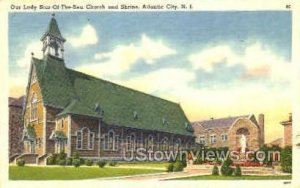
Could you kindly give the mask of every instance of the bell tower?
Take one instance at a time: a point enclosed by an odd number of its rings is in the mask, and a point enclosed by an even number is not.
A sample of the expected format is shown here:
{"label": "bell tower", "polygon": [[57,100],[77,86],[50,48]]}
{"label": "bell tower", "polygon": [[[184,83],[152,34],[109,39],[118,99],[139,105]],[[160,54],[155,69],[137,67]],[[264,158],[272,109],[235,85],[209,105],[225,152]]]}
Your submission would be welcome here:
{"label": "bell tower", "polygon": [[49,55],[57,58],[63,60],[64,58],[64,42],[66,41],[62,36],[61,34],[55,18],[55,14],[52,14],[52,17],[48,26],[47,30],[42,37],[41,40],[43,43],[43,47],[42,49],[44,57],[47,55]]}

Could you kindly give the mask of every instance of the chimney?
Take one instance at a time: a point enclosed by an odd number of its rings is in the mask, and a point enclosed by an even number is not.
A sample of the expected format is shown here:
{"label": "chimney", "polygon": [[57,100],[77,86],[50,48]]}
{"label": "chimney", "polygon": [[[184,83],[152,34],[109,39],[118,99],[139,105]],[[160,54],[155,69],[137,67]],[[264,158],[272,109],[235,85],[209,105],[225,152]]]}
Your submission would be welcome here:
{"label": "chimney", "polygon": [[292,113],[289,113],[289,121],[292,122]]}
{"label": "chimney", "polygon": [[260,129],[260,146],[263,146],[265,142],[264,129],[264,114],[259,114],[258,117],[258,122]]}

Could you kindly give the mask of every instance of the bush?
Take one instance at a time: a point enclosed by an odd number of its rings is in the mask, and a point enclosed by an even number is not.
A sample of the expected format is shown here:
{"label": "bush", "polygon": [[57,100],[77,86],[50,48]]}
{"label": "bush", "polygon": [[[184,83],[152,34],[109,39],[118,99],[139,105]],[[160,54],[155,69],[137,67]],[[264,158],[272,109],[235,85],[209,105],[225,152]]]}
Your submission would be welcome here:
{"label": "bush", "polygon": [[212,172],[212,175],[219,175],[219,170],[217,165],[214,165]]}
{"label": "bush", "polygon": [[173,171],[175,172],[179,171],[183,171],[184,165],[182,162],[178,162],[178,161],[174,163],[173,167]]}
{"label": "bush", "polygon": [[61,159],[58,161],[58,165],[65,166],[66,164],[66,160],[65,159]]}
{"label": "bush", "polygon": [[17,163],[17,166],[23,166],[21,167],[25,166],[25,160],[23,159],[18,159],[16,163]]}
{"label": "bush", "polygon": [[72,158],[67,158],[66,161],[66,165],[68,165],[68,166],[72,165]]}
{"label": "bush", "polygon": [[80,152],[76,151],[74,152],[72,157],[74,158],[72,159],[79,159],[80,155],[79,157],[79,153]]}
{"label": "bush", "polygon": [[75,167],[80,167],[81,164],[79,159],[74,159],[72,162],[72,163],[74,166]]}
{"label": "bush", "polygon": [[237,165],[234,171],[234,176],[241,176],[242,174],[241,170],[240,165]]}
{"label": "bush", "polygon": [[86,166],[92,166],[93,165],[93,161],[89,159],[88,158],[85,162]]}
{"label": "bush", "polygon": [[167,172],[173,172],[174,167],[174,163],[169,163],[167,167]]}
{"label": "bush", "polygon": [[85,163],[85,160],[83,158],[79,158],[81,166],[82,165],[86,164]]}
{"label": "bush", "polygon": [[194,163],[192,164],[203,164],[202,156],[200,155],[198,155],[196,160],[192,162]]}
{"label": "bush", "polygon": [[65,153],[62,151],[60,151],[60,152],[57,157],[58,157],[59,160],[58,161],[59,164],[60,160],[62,160],[66,159],[66,153]]}
{"label": "bush", "polygon": [[47,160],[46,164],[49,165],[55,165],[55,160],[54,156],[49,156],[47,159]]}
{"label": "bush", "polygon": [[117,164],[117,162],[115,161],[111,161],[107,164],[110,166],[116,166]]}
{"label": "bush", "polygon": [[292,173],[292,147],[288,146],[284,148],[283,148],[281,152],[281,165],[282,171],[288,173]]}
{"label": "bush", "polygon": [[229,156],[224,162],[221,168],[221,171],[222,175],[227,176],[231,176],[233,173],[234,169],[231,167],[230,166],[232,165],[232,161]]}
{"label": "bush", "polygon": [[59,154],[52,154],[53,159],[54,163],[53,165],[54,165],[58,164],[59,160]]}
{"label": "bush", "polygon": [[98,162],[97,160],[97,165],[101,168],[102,168],[106,165],[106,161],[100,160]]}

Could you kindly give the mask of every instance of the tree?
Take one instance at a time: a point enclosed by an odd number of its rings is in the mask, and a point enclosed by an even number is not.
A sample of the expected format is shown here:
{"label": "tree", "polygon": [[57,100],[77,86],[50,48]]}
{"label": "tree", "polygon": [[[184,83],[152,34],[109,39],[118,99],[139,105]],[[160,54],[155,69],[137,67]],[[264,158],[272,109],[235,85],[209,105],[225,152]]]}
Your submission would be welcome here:
{"label": "tree", "polygon": [[214,165],[212,172],[212,175],[219,175],[219,170],[217,165]]}
{"label": "tree", "polygon": [[242,174],[241,170],[240,165],[237,165],[234,171],[234,176],[241,176]]}
{"label": "tree", "polygon": [[281,154],[281,164],[282,170],[283,172],[292,173],[292,147],[290,146],[286,146],[286,147],[282,149]]}
{"label": "tree", "polygon": [[232,175],[234,170],[231,166],[233,162],[232,161],[229,156],[228,158],[227,156],[227,158],[223,163],[222,168],[221,166],[221,171],[222,175],[226,176],[230,176]]}

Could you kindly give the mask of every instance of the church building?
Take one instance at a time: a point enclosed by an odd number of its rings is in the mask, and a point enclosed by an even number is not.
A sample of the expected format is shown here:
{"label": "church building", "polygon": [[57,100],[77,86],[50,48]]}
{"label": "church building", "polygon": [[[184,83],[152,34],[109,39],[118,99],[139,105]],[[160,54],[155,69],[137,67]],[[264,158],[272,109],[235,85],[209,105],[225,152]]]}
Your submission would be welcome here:
{"label": "church building", "polygon": [[123,152],[135,152],[137,148],[142,147],[154,151],[158,150],[171,151],[191,148],[194,144],[193,128],[179,104],[100,79],[68,68],[64,59],[64,44],[66,40],[60,32],[56,19],[53,15],[46,31],[41,38],[43,55],[42,60],[32,57],[23,113],[24,121],[24,128],[22,138],[24,145],[24,153],[19,157],[30,163],[45,164],[46,159],[52,154],[64,151],[69,158],[76,150],[82,158],[99,159],[122,160]]}

